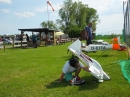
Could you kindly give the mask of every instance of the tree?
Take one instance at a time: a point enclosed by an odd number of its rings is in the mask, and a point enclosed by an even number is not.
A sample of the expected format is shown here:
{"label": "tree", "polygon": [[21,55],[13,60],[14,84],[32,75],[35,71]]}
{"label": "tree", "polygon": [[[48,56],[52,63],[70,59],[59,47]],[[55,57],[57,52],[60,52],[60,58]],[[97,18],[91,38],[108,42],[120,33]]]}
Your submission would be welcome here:
{"label": "tree", "polygon": [[88,24],[90,22],[94,23],[93,24],[92,29],[94,30],[95,29],[98,22],[100,22],[99,17],[97,14],[97,10],[96,10],[93,8],[87,8],[86,22]]}
{"label": "tree", "polygon": [[[72,0],[67,0],[65,1],[64,2],[63,6],[59,11],[59,15],[61,18],[61,20],[57,20],[57,23],[61,24],[62,27],[59,28],[62,28],[63,31],[69,30],[70,26],[69,28],[70,24],[70,17],[71,13],[70,10],[73,3],[72,4]],[[66,31],[66,33],[67,33],[67,32]]]}
{"label": "tree", "polygon": [[43,28],[56,29],[58,29],[56,24],[52,21],[48,21],[46,22],[42,22],[41,25]]}
{"label": "tree", "polygon": [[[59,15],[61,19],[62,20],[58,19],[57,22],[57,24],[61,25],[58,27],[60,28],[64,31],[65,31],[70,35],[72,36],[73,31],[72,33],[72,28],[74,32],[74,33],[78,32],[76,33],[80,33],[80,31],[78,31],[84,29],[87,24],[91,21],[93,24],[93,28],[91,29],[95,29],[98,22],[99,22],[97,12],[95,9],[87,7],[89,6],[85,4],[82,4],[82,2],[74,2],[73,4],[72,0],[65,0],[62,7],[59,11]],[[77,26],[78,27],[77,31],[75,30],[74,30]],[[73,35],[77,35],[77,34],[73,34]],[[71,34],[69,34],[70,32]]]}
{"label": "tree", "polygon": [[75,25],[73,26],[76,26],[80,28],[82,28],[86,25],[85,20],[87,14],[86,13],[86,9],[88,5],[81,4],[83,3],[81,2],[74,2],[72,8],[73,6],[71,14],[72,12],[73,14],[73,16]]}

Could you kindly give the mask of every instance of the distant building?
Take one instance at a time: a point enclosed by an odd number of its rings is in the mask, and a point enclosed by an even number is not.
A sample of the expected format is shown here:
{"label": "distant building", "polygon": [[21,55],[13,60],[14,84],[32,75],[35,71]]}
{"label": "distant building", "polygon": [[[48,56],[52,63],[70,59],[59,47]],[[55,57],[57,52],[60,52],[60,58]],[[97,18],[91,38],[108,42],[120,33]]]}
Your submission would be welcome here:
{"label": "distant building", "polygon": [[[85,37],[85,30],[82,30],[81,33],[81,40],[86,40]],[[96,39],[96,33],[92,33],[93,37],[93,39]]]}
{"label": "distant building", "polygon": [[80,35],[81,40],[85,40],[85,30],[82,30],[81,33],[81,37]]}

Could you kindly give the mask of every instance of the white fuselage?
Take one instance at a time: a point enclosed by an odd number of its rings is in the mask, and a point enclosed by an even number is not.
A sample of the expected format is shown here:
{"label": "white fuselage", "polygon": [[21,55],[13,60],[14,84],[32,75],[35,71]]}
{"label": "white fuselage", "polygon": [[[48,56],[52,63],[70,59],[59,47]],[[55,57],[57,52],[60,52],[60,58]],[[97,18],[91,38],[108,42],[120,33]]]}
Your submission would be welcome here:
{"label": "white fuselage", "polygon": [[113,44],[103,45],[90,44],[90,45],[83,47],[81,47],[81,50],[86,51],[88,52],[101,50],[112,49]]}

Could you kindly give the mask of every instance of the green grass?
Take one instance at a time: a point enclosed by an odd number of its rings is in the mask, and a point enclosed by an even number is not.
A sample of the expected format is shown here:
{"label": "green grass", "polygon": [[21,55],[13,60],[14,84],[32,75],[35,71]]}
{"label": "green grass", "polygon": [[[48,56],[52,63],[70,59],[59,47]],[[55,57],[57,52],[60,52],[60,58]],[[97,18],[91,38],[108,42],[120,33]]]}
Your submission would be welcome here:
{"label": "green grass", "polygon": [[124,51],[108,50],[104,52],[103,51],[99,51],[96,53],[87,53],[89,56],[97,60],[101,65],[104,71],[111,77],[111,81],[104,81],[103,83],[93,82],[93,76],[89,73],[85,71],[81,70],[80,77],[84,79],[87,82],[83,85],[77,86],[73,86],[64,80],[60,83],[56,83],[55,80],[58,79],[62,71],[62,68],[65,62],[72,56],[69,52],[67,55],[67,47],[72,43],[70,42],[63,45],[53,46],[43,47],[39,47],[35,49],[33,48],[27,49],[23,49],[17,48],[13,50],[14,49],[6,49],[5,52],[2,48],[0,51],[0,97],[129,97],[130,93],[129,91],[130,87],[130,85],[127,80],[123,77],[119,63],[118,64],[119,60],[126,60],[127,58],[127,53]]}

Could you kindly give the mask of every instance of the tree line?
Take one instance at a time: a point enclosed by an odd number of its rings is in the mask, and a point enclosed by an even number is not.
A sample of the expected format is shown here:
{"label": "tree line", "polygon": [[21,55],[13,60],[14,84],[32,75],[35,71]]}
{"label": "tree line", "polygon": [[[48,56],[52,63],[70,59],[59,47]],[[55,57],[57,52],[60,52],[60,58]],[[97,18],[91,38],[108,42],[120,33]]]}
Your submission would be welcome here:
{"label": "tree line", "polygon": [[89,4],[84,4],[80,1],[76,2],[77,1],[73,2],[72,0],[65,0],[64,2],[63,0],[63,5],[60,9],[58,14],[59,14],[60,19],[56,19],[56,21],[55,22],[51,21],[44,21],[40,24],[43,28],[47,28],[52,29],[60,30],[69,35],[69,37],[79,37],[81,32],[89,22],[92,22],[93,24],[93,28],[92,26],[93,31],[95,29],[97,24],[100,22],[99,17],[97,13],[97,10],[93,8],[91,8],[87,5]]}

